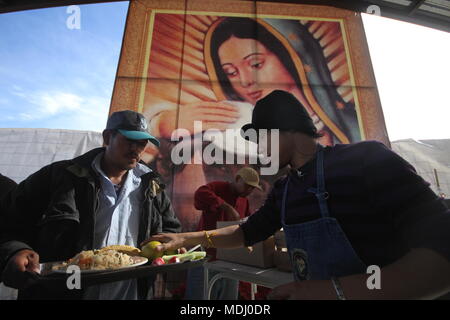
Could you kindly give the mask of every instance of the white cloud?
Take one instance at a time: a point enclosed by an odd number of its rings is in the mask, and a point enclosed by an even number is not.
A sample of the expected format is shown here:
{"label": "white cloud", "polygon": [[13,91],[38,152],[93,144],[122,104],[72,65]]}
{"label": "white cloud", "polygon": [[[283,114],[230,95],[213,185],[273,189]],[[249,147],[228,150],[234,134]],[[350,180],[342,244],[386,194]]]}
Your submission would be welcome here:
{"label": "white cloud", "polygon": [[14,91],[23,92],[23,91],[22,87],[21,87],[17,85],[13,85],[12,88]]}
{"label": "white cloud", "polygon": [[[26,113],[19,113],[18,115],[19,119],[23,120],[24,121],[30,121],[34,120],[39,119],[39,118],[30,114]],[[11,116],[10,118],[12,118]]]}
{"label": "white cloud", "polygon": [[12,88],[11,94],[12,94],[19,97],[24,98],[26,97],[26,93],[25,95],[23,88],[17,85],[13,85]]}
{"label": "white cloud", "polygon": [[84,99],[81,97],[71,93],[59,92],[52,93],[54,94],[44,93],[38,94],[34,103],[40,107],[40,110],[43,115],[53,115],[61,112],[70,111],[80,111]]}
{"label": "white cloud", "polygon": [[[26,93],[18,87],[14,87],[12,93],[20,97],[27,102],[28,106],[15,116],[16,120],[27,122],[41,122],[44,120],[49,120],[56,119],[53,126],[63,129],[76,129],[100,131],[103,130],[108,114],[110,102],[108,98],[97,96],[84,96],[69,92],[59,91],[56,90],[43,92],[39,91],[31,93]],[[14,119],[14,116],[9,117]]]}

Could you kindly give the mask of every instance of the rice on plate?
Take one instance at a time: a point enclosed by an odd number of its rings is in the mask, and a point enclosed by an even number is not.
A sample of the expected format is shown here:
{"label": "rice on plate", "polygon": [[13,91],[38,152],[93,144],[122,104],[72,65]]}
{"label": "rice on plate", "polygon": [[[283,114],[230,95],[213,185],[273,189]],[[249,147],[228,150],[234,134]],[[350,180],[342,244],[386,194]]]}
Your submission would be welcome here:
{"label": "rice on plate", "polygon": [[74,257],[63,263],[52,267],[53,270],[59,270],[64,269],[71,265],[76,265],[82,270],[100,270],[117,269],[135,264],[136,261],[130,256],[126,254],[119,252],[116,250],[90,250],[86,251],[83,251],[79,253]]}

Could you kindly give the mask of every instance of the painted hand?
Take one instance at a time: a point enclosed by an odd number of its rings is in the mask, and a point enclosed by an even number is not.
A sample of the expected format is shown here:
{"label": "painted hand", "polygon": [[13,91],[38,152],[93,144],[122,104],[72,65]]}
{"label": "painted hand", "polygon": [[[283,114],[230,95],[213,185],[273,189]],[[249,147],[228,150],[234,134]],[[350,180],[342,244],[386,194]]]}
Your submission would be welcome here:
{"label": "painted hand", "polygon": [[239,110],[234,106],[225,103],[200,101],[193,103],[180,105],[179,110],[173,110],[164,112],[161,117],[160,126],[161,136],[170,138],[174,129],[178,118],[178,128],[187,129],[192,134],[196,134],[194,126],[194,121],[202,121],[202,131],[210,129],[225,130],[237,121],[240,116]]}

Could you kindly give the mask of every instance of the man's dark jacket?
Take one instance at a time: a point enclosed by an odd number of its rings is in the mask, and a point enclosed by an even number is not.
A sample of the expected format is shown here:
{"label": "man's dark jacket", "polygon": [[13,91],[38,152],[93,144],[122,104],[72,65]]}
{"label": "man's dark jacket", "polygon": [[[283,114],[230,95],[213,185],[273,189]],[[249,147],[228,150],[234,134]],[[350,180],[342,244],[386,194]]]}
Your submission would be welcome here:
{"label": "man's dark jacket", "polygon": [[[65,260],[84,250],[93,250],[93,241],[95,226],[95,218],[99,203],[100,184],[98,174],[93,170],[91,165],[94,159],[105,148],[96,148],[74,159],[56,162],[45,167],[33,174],[21,183],[10,193],[8,208],[4,222],[0,227],[0,275],[9,258],[21,249],[32,249],[40,255],[40,263]],[[171,233],[180,232],[181,224],[175,215],[170,201],[166,193],[161,189],[156,193],[154,183],[160,184],[154,171],[141,176],[142,189],[145,193],[139,227],[138,243],[157,233]],[[56,292],[39,286],[35,286],[19,292],[19,299],[81,299],[83,290],[65,290]],[[145,298],[152,281],[148,279],[138,279],[138,292],[140,298]]]}

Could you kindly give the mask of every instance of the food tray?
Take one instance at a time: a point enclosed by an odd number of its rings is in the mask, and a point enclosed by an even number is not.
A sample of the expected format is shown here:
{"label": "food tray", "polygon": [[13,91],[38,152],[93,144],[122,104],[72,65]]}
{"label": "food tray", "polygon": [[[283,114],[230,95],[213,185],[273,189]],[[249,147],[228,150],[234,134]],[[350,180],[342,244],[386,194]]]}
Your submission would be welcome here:
{"label": "food tray", "polygon": [[[93,273],[80,273],[81,287],[87,287],[100,284],[138,278],[143,278],[158,274],[158,273],[175,272],[181,271],[201,266],[207,261],[209,257],[205,257],[204,259],[192,261],[187,261],[180,263],[167,264],[158,266],[151,265],[150,261],[144,265],[123,269],[116,270],[100,271]],[[34,280],[40,285],[48,287],[66,287],[66,283],[69,277],[74,275],[71,273],[53,273],[48,271],[52,265],[60,263],[59,262],[45,264],[41,274],[33,274]]]}

